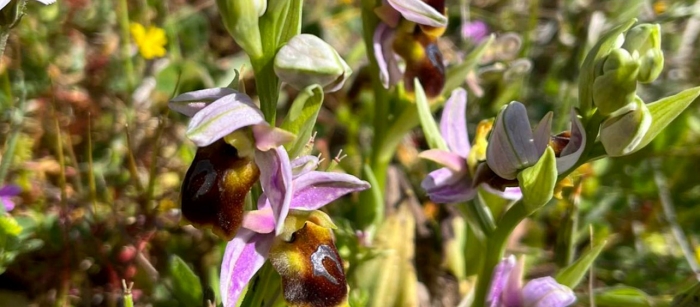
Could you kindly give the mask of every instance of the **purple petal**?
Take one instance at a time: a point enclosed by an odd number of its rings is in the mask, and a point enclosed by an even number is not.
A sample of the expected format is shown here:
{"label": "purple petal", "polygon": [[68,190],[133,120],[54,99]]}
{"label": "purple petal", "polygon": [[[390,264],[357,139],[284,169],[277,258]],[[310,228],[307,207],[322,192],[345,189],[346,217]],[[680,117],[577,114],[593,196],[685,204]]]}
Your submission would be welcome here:
{"label": "purple petal", "polygon": [[447,20],[446,16],[439,12],[422,0],[388,0],[388,3],[395,9],[400,12],[402,16],[406,19],[422,25],[425,25],[433,27],[443,27],[447,25]]}
{"label": "purple petal", "polygon": [[517,261],[516,265],[512,269],[504,286],[501,298],[505,306],[523,306],[523,295],[521,291],[523,285],[522,281],[523,275],[524,262],[524,258],[520,257]]}
{"label": "purple petal", "polygon": [[502,306],[501,298],[507,282],[510,276],[512,271],[516,265],[516,260],[514,256],[510,255],[509,257],[505,258],[494,268],[494,272],[492,278],[489,294],[487,298],[487,303],[488,301],[490,307],[495,307]]}
{"label": "purple petal", "polygon": [[553,114],[550,110],[543,118],[535,129],[533,137],[538,157],[542,155],[548,145],[549,141],[551,137],[551,126]]}
{"label": "purple petal", "polygon": [[467,92],[463,88],[458,88],[453,91],[450,97],[446,102],[443,111],[440,123],[440,127],[441,133],[451,151],[454,152],[465,158],[469,155],[470,147],[466,125]]}
{"label": "purple petal", "polygon": [[400,22],[401,14],[397,11],[391,6],[386,3],[384,0],[381,6],[375,8],[374,11],[377,16],[382,22],[386,24],[392,28],[396,28]]}
{"label": "purple petal", "polygon": [[424,159],[430,160],[448,168],[456,172],[463,172],[467,170],[466,158],[454,153],[441,150],[437,149],[430,149],[432,150],[427,150],[420,153],[419,156]]}
{"label": "purple petal", "polygon": [[304,174],[314,170],[317,168],[320,162],[318,157],[311,155],[307,155],[298,157],[291,161],[291,165],[293,174],[293,178],[296,178]]}
{"label": "purple petal", "polygon": [[205,89],[181,94],[170,100],[169,105],[170,109],[191,117],[210,103],[226,96],[238,92],[228,88],[212,88],[210,89]]}
{"label": "purple petal", "polygon": [[348,193],[365,190],[371,187],[368,183],[348,174],[329,172],[310,171],[294,179],[293,184],[293,195],[290,206],[291,209],[300,209],[309,211],[318,209]]}
{"label": "purple petal", "polygon": [[486,191],[490,193],[498,196],[504,199],[513,200],[518,200],[522,198],[522,193],[519,187],[506,187],[504,191],[500,191],[500,190],[494,188],[487,184],[484,184],[480,186],[483,187]]}
{"label": "purple petal", "polygon": [[484,22],[480,20],[475,20],[477,21],[464,23],[461,28],[461,33],[463,38],[470,38],[473,42],[478,43],[484,39],[489,32],[488,27]]}
{"label": "purple petal", "polygon": [[0,196],[0,201],[4,207],[6,212],[12,211],[15,207],[15,203],[9,198],[11,197],[6,197],[2,196],[1,198]]}
{"label": "purple petal", "polygon": [[272,127],[267,124],[261,124],[252,126],[254,136],[257,149],[263,151],[267,151],[290,142],[295,139],[295,135],[292,133],[280,128]]}
{"label": "purple petal", "polygon": [[255,232],[245,229],[240,229],[235,238],[228,243],[223,257],[220,278],[220,291],[222,300],[224,307],[235,307],[242,291],[254,275],[265,262],[270,248],[274,239],[274,234],[256,234]]}
{"label": "purple petal", "polygon": [[569,142],[562,151],[560,157],[556,159],[558,173],[561,174],[567,171],[577,163],[584,149],[587,141],[584,127],[577,115],[576,111],[572,108],[571,113],[571,118],[572,124]]}
{"label": "purple petal", "polygon": [[15,196],[19,195],[22,191],[22,190],[19,186],[11,184],[1,187],[0,190],[0,197],[5,196]]}
{"label": "purple petal", "polygon": [[432,172],[422,181],[421,185],[433,202],[443,204],[450,204],[464,202],[474,198],[477,190],[474,187],[471,179],[466,172],[455,172],[447,168],[441,168]]}
{"label": "purple petal", "polygon": [[212,103],[195,114],[190,121],[186,134],[197,146],[204,147],[243,127],[253,125],[266,123],[260,110],[247,95],[239,93],[234,93],[217,100]]}
{"label": "purple petal", "polygon": [[392,48],[394,30],[384,23],[379,23],[374,33],[373,40],[373,49],[379,70],[380,76],[380,80],[385,89],[397,83],[401,79],[402,75]]}
{"label": "purple petal", "polygon": [[275,222],[274,214],[270,206],[263,206],[262,209],[245,212],[241,226],[258,233],[269,233],[275,230]]}
{"label": "purple petal", "polygon": [[530,307],[565,307],[572,304],[577,300],[572,290],[564,285],[558,284],[554,278],[548,276],[529,281],[522,290],[524,298],[524,305]]}
{"label": "purple petal", "polygon": [[288,154],[284,148],[281,146],[277,148],[266,152],[256,151],[255,161],[260,171],[260,181],[265,197],[269,200],[275,217],[276,225],[276,234],[280,233],[284,226],[284,221],[289,211],[292,192],[292,172]]}

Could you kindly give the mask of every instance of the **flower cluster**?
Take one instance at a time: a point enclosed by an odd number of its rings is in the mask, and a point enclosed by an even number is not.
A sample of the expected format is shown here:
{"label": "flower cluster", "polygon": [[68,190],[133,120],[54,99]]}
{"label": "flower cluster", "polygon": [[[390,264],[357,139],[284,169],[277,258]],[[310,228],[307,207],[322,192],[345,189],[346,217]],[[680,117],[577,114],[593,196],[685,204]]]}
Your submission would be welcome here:
{"label": "flower cluster", "polygon": [[[325,214],[316,210],[348,193],[367,189],[370,184],[347,174],[315,171],[319,158],[312,156],[302,156],[292,160],[282,145],[294,139],[294,135],[279,128],[270,126],[264,119],[262,112],[247,95],[228,88],[213,88],[183,94],[171,100],[170,108],[191,117],[186,135],[198,146],[197,153],[184,179],[181,191],[181,204],[183,217],[195,226],[208,228],[221,237],[229,241],[223,260],[221,274],[221,290],[224,306],[235,306],[245,286],[268,258],[282,275],[287,301],[294,302],[305,299],[313,301],[315,295],[333,295],[340,301],[345,300],[347,291],[342,266],[330,236],[330,229],[335,227]],[[335,286],[326,288],[330,293],[308,292],[307,288],[288,290],[290,284],[299,286],[297,282],[284,282],[288,279],[294,280],[309,276],[305,281],[311,284],[326,282]],[[248,193],[256,183],[260,184],[263,192],[257,200],[257,210],[244,211]],[[306,266],[294,266],[301,261],[309,262]],[[331,259],[331,265],[323,259]]]}

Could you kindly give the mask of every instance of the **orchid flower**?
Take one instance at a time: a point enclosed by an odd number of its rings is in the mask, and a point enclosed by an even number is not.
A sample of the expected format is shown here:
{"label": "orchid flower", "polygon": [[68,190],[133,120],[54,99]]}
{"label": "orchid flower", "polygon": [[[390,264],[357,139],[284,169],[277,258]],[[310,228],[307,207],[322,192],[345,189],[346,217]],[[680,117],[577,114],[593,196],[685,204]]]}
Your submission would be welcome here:
{"label": "orchid flower", "polygon": [[0,188],[0,205],[3,205],[5,213],[11,211],[15,208],[15,204],[11,198],[20,194],[21,190],[20,186],[12,185],[7,185]]}
{"label": "orchid flower", "polygon": [[[222,262],[220,281],[220,289],[224,306],[235,306],[243,289],[268,258],[272,245],[287,241],[291,235],[287,230],[276,236],[273,230],[280,227],[284,228],[292,216],[299,222],[292,232],[307,225],[307,219],[299,219],[300,216],[316,214],[316,222],[308,218],[309,223],[322,226],[332,224],[325,214],[316,210],[349,193],[370,188],[368,183],[348,174],[314,171],[315,167],[318,163],[318,158],[311,156],[302,156],[290,162],[286,160],[281,160],[280,169],[283,177],[292,179],[287,188],[273,185],[267,188],[258,201],[258,210],[251,212],[233,240],[228,243]],[[288,196],[289,201],[287,205],[291,212],[277,219],[273,214],[274,207],[280,205],[272,202],[271,194],[282,192]],[[311,257],[314,270],[331,270],[335,268],[325,268],[322,257],[315,262],[315,258]],[[337,253],[335,257],[330,258],[338,263]],[[287,218],[287,223],[282,222]],[[286,292],[285,297],[289,298]]]}
{"label": "orchid flower", "polygon": [[[437,46],[437,38],[444,33],[447,23],[444,1],[400,0],[388,0],[375,10],[381,21],[376,27],[373,38],[373,48],[378,67],[382,85],[387,88],[398,83],[403,74],[404,84],[408,90],[412,90],[414,78],[418,78],[425,90],[428,97],[435,97],[441,93],[445,80],[445,69],[442,58],[442,54]],[[402,73],[397,60],[397,54],[405,61],[405,72]],[[402,23],[399,17],[403,17],[408,23]],[[416,24],[421,30],[414,31]]]}
{"label": "orchid flower", "polygon": [[[430,173],[423,181],[421,185],[426,191],[433,202],[440,203],[457,203],[466,201],[474,198],[477,191],[467,162],[471,149],[468,136],[465,117],[467,100],[467,92],[460,88],[453,91],[450,97],[445,104],[440,123],[441,133],[448,146],[449,151],[434,149],[421,152],[420,157],[433,161],[444,166],[444,167]],[[507,199],[515,200],[522,197],[519,188],[506,188],[504,192],[497,191],[486,184],[482,186],[488,191]]]}
{"label": "orchid flower", "polygon": [[554,278],[548,276],[531,280],[523,286],[522,278],[524,262],[522,257],[516,264],[516,258],[512,255],[505,258],[498,264],[494,270],[492,282],[487,301],[489,307],[565,307],[571,305],[576,301],[576,297],[571,289],[558,283]]}
{"label": "orchid flower", "polygon": [[282,145],[295,138],[292,134],[281,129],[270,126],[265,120],[261,111],[247,95],[228,88],[212,88],[181,94],[170,101],[170,108],[191,117],[186,134],[198,147],[197,154],[184,179],[181,194],[182,216],[193,224],[200,227],[211,227],[213,232],[221,237],[230,240],[244,221],[245,217],[243,207],[246,194],[259,179],[262,187],[273,205],[271,210],[280,225],[289,210],[289,193],[285,192],[292,177],[285,176],[284,167],[290,161]]}

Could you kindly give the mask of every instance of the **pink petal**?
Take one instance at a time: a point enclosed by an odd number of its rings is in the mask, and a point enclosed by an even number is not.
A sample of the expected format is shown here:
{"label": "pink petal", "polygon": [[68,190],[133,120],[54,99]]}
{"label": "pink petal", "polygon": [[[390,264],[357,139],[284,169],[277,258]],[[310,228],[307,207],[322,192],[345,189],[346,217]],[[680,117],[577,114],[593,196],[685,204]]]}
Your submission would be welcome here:
{"label": "pink petal", "polygon": [[519,187],[506,187],[504,191],[501,191],[494,188],[487,184],[484,184],[480,186],[483,187],[486,191],[490,193],[498,196],[504,199],[513,200],[518,200],[522,198],[522,193]]}
{"label": "pink petal", "polygon": [[[504,286],[503,291],[501,295],[502,300],[505,306],[523,306],[523,295],[521,291],[523,284],[522,282],[524,265],[524,258],[520,257],[517,261],[516,265],[512,269]],[[513,257],[512,255],[509,257]]]}
{"label": "pink petal", "polygon": [[524,306],[531,307],[565,307],[572,304],[577,300],[572,290],[564,285],[558,284],[554,278],[548,276],[529,281],[522,290],[524,298]]}
{"label": "pink petal", "polygon": [[258,210],[249,211],[245,213],[243,219],[242,226],[250,230],[254,231],[258,233],[269,233],[275,230],[275,220],[273,212],[271,207],[268,206]]}
{"label": "pink petal", "polygon": [[373,40],[373,49],[379,70],[380,76],[380,80],[385,89],[397,83],[401,79],[402,75],[392,48],[392,45],[394,37],[394,30],[384,23],[379,23],[374,33]]}
{"label": "pink petal", "polygon": [[445,204],[450,204],[464,202],[472,199],[477,195],[471,179],[466,172],[455,172],[447,168],[441,168],[432,172],[422,181],[421,186],[426,192],[431,200],[436,203]]}
{"label": "pink petal", "polygon": [[421,158],[433,161],[450,169],[456,172],[463,172],[467,170],[467,166],[465,158],[461,156],[454,153],[441,150],[437,149],[430,149],[432,150],[427,150],[420,153],[419,156]]}
{"label": "pink petal", "polygon": [[260,110],[247,95],[239,93],[233,93],[215,101],[198,112],[193,116],[189,124],[186,134],[197,146],[204,147],[243,127],[266,123]]}
{"label": "pink petal", "polygon": [[284,221],[288,213],[292,194],[292,172],[288,154],[284,148],[281,146],[276,149],[264,152],[256,151],[255,157],[255,161],[260,171],[260,182],[265,196],[270,202],[274,215],[276,223],[276,234],[280,233],[284,226]]}
{"label": "pink petal", "polygon": [[571,118],[572,124],[569,142],[566,147],[562,151],[560,157],[556,159],[558,173],[561,174],[567,171],[577,163],[584,149],[587,141],[586,131],[577,115],[576,111],[572,108],[571,113]]}
{"label": "pink petal", "polygon": [[4,206],[5,212],[7,212],[12,211],[15,207],[15,203],[9,198],[11,197],[0,197],[0,203]]}
{"label": "pink petal", "polygon": [[240,297],[242,291],[254,275],[265,262],[270,248],[274,239],[274,234],[256,234],[255,232],[245,229],[240,229],[234,239],[227,244],[224,256],[222,262],[220,277],[220,291],[224,307],[235,307]]}
{"label": "pink petal", "polygon": [[263,151],[267,151],[290,142],[295,139],[295,135],[292,133],[280,128],[272,127],[266,123],[264,124],[254,125],[252,128],[254,136],[257,149]]}
{"label": "pink petal", "polygon": [[170,109],[191,117],[210,103],[233,93],[237,93],[235,90],[227,88],[213,88],[209,89],[206,89],[184,93],[170,100],[169,105]]}
{"label": "pink petal", "polygon": [[514,256],[510,255],[509,257],[505,258],[494,268],[494,272],[492,278],[489,294],[487,298],[487,303],[488,301],[490,307],[502,306],[502,295],[510,276],[512,271],[516,265],[516,260]]}
{"label": "pink petal", "polygon": [[505,179],[515,179],[519,170],[536,163],[539,158],[535,144],[531,128],[525,107],[520,102],[512,102],[503,109],[499,113],[494,124],[487,148],[487,164],[497,175]]}
{"label": "pink petal", "polygon": [[341,197],[346,194],[367,189],[371,186],[368,183],[348,174],[329,172],[311,171],[297,177],[293,182],[293,195],[290,206],[291,209],[300,209],[308,211],[315,210],[320,208]]}
{"label": "pink petal", "polygon": [[447,25],[447,20],[446,16],[436,10],[422,0],[388,0],[388,3],[402,15],[406,19],[422,25],[425,25],[433,27],[443,27]]}
{"label": "pink petal", "polygon": [[450,97],[446,102],[443,111],[440,123],[440,127],[441,133],[451,151],[456,153],[465,158],[469,155],[470,147],[466,124],[467,93],[463,88],[458,88],[453,91]]}

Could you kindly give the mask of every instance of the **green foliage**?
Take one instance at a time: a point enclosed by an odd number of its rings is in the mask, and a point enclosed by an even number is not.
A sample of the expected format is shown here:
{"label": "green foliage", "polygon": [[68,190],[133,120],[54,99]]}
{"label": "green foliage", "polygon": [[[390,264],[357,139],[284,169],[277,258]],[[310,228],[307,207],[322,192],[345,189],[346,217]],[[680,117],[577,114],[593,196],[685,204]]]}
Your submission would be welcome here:
{"label": "green foliage", "polygon": [[200,279],[181,258],[176,255],[172,255],[170,262],[169,269],[173,284],[173,293],[178,300],[184,306],[197,306],[202,305],[203,298],[202,293],[202,286]]}

